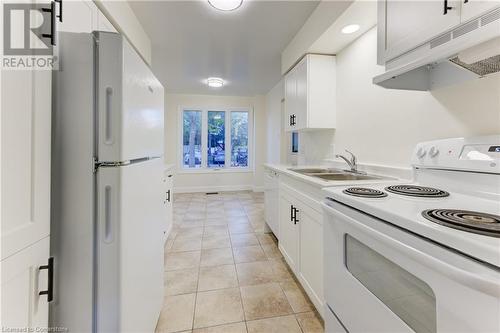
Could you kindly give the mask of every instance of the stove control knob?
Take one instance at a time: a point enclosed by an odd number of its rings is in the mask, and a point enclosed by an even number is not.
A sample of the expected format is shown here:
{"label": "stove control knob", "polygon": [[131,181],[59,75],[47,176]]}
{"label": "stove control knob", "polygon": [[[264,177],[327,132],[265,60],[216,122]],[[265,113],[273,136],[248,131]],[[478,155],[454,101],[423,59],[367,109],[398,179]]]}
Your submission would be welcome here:
{"label": "stove control knob", "polygon": [[430,157],[432,158],[436,157],[439,153],[439,149],[436,147],[434,146],[430,148],[429,153]]}
{"label": "stove control knob", "polygon": [[416,154],[419,159],[422,159],[426,154],[426,150],[422,147],[421,147],[417,150]]}

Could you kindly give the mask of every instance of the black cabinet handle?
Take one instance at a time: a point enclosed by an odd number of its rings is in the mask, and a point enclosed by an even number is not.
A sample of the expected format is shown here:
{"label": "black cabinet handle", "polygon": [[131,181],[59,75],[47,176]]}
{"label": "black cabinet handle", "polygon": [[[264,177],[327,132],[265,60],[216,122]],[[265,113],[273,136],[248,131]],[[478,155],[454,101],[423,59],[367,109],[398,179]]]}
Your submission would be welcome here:
{"label": "black cabinet handle", "polygon": [[53,0],[57,3],[59,3],[59,15],[57,15],[57,18],[59,18],[59,22],[63,22],[63,0]]}
{"label": "black cabinet handle", "polygon": [[51,257],[48,260],[48,264],[39,267],[39,271],[40,270],[48,269],[48,283],[47,290],[41,291],[40,290],[39,295],[47,295],[47,301],[50,302],[53,300],[53,288],[54,268],[54,259],[55,258]]}
{"label": "black cabinet handle", "polygon": [[51,45],[55,46],[56,44],[55,40],[56,36],[56,24],[55,17],[56,19],[55,10],[55,2],[51,2],[50,7],[51,8],[42,8],[43,13],[44,12],[50,12],[51,14],[51,29],[50,34],[42,34],[43,39],[44,38],[50,38],[51,42]]}
{"label": "black cabinet handle", "polygon": [[293,216],[294,208],[292,204],[290,207],[290,221],[293,222]]}
{"label": "black cabinet handle", "polygon": [[171,194],[171,190],[169,190],[165,193],[167,194],[167,199],[166,197],[167,202],[170,202]]}
{"label": "black cabinet handle", "polygon": [[464,0],[464,4],[468,3],[470,1],[468,0]]}
{"label": "black cabinet handle", "polygon": [[294,126],[296,125],[296,116],[294,113],[291,117],[292,121],[291,119],[292,122],[291,125]]}
{"label": "black cabinet handle", "polygon": [[298,209],[294,207],[293,219],[294,223],[294,224],[298,224],[296,223],[300,221],[297,218],[297,214],[299,211]]}
{"label": "black cabinet handle", "polygon": [[444,8],[443,15],[446,15],[447,14],[449,10],[453,9],[453,7],[449,6],[448,5],[448,0],[444,0]]}

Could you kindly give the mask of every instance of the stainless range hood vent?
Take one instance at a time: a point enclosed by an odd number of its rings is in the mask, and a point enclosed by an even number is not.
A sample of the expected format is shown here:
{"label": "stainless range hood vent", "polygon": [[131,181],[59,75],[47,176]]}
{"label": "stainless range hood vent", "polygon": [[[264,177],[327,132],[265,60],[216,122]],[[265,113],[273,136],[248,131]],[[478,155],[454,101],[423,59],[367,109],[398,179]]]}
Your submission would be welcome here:
{"label": "stainless range hood vent", "polygon": [[452,62],[480,76],[484,76],[489,74],[496,73],[500,71],[500,54],[495,56],[469,64],[461,61],[458,56],[449,60]]}
{"label": "stainless range hood vent", "polygon": [[463,24],[450,31],[443,34],[409,52],[386,63],[386,72],[373,78],[373,83],[383,87],[391,89],[418,90],[422,91],[431,90],[444,86],[454,84],[495,73],[500,72],[500,9],[495,10],[469,22]]}

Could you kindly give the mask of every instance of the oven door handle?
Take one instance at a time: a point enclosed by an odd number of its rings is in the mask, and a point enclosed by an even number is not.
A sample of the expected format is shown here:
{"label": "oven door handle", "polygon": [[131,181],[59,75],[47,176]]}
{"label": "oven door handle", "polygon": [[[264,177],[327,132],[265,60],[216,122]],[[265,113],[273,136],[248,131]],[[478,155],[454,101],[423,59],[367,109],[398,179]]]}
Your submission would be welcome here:
{"label": "oven door handle", "polygon": [[[324,203],[321,203],[325,213],[335,216],[335,221],[340,219],[344,222],[348,220],[349,226],[356,229],[367,237],[371,238],[392,249],[420,264],[440,273],[448,278],[471,288],[496,297],[500,297],[500,274],[497,276],[488,276],[480,273],[476,274],[457,266],[446,263],[412,247],[394,239],[383,233],[355,220]],[[325,223],[331,223],[328,219]]]}

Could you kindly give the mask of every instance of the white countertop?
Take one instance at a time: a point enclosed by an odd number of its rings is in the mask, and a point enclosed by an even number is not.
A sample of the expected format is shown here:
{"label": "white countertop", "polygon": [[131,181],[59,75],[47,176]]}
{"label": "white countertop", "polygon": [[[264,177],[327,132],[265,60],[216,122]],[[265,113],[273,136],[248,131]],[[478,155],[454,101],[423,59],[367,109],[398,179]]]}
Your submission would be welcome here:
{"label": "white countertop", "polygon": [[[267,163],[262,166],[278,173],[283,174],[312,185],[320,188],[338,186],[343,186],[365,184],[375,184],[383,182],[387,182],[391,181],[393,182],[398,180],[397,178],[387,179],[361,180],[350,180],[328,181],[318,178],[301,174],[297,172],[290,170],[292,168],[302,169],[303,168],[325,168],[325,166],[296,166],[276,164],[269,164]],[[379,176],[378,174],[370,173],[370,175]]]}

